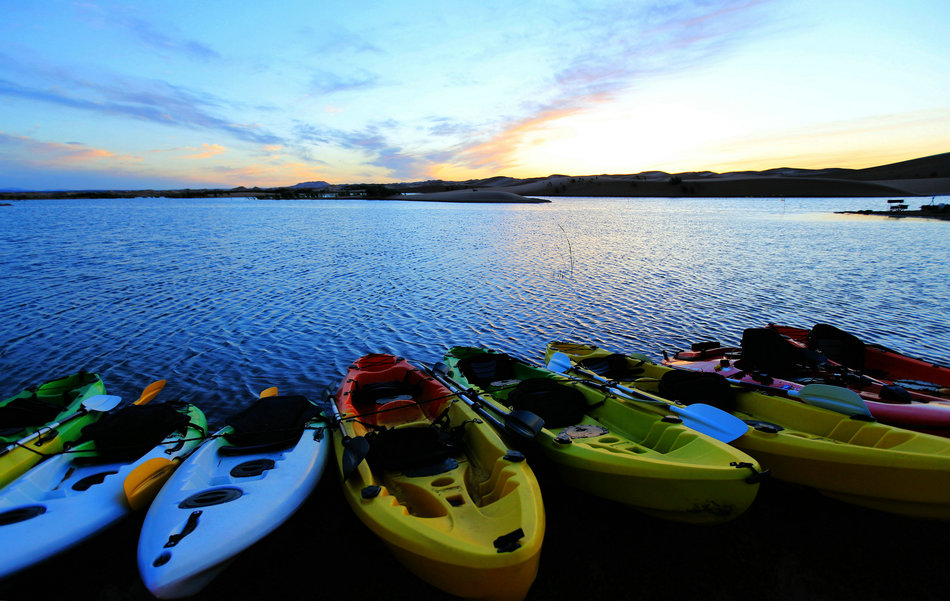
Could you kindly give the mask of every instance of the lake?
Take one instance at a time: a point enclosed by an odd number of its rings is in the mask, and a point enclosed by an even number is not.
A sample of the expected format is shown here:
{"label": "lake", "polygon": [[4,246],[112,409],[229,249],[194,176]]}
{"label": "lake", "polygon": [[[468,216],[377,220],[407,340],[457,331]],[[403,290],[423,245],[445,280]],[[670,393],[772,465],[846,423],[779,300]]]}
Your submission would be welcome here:
{"label": "lake", "polygon": [[131,400],[153,379],[169,380],[162,398],[180,398],[199,404],[216,424],[268,386],[313,397],[341,378],[348,363],[368,352],[389,352],[425,362],[438,361],[451,345],[483,345],[539,360],[548,340],[590,341],[609,349],[642,352],[657,358],[706,338],[737,345],[743,329],[773,322],[804,326],[827,321],[868,340],[950,364],[950,226],[947,222],[833,214],[883,205],[884,199],[655,199],[555,198],[550,205],[501,205],[337,200],[173,199],[31,200],[0,209],[0,273],[4,301],[0,308],[0,390],[11,394],[22,387],[83,368],[101,374],[110,392]]}
{"label": "lake", "polygon": [[[538,360],[550,339],[589,341],[610,349],[643,352],[656,358],[703,338],[738,344],[743,328],[777,322],[805,326],[824,321],[897,349],[950,364],[950,222],[835,215],[834,211],[882,207],[885,199],[627,199],[557,198],[545,205],[468,205],[402,202],[170,199],[33,201],[0,208],[0,273],[5,301],[0,306],[0,389],[11,395],[24,386],[83,368],[102,374],[109,391],[131,401],[151,380],[169,379],[160,399],[181,398],[201,406],[217,425],[268,386],[317,398],[324,387],[338,382],[349,363],[367,352],[393,352],[419,361],[438,361],[449,345],[484,345]],[[683,598],[707,601],[944,599],[950,525],[886,514],[834,501],[773,479],[764,482],[750,510],[729,524],[707,528],[658,520],[573,489],[549,471],[538,471],[548,523],[539,574],[527,600]],[[195,599],[332,598],[444,601],[446,596],[408,573],[347,507],[331,466],[307,503],[283,527],[246,551]],[[142,513],[114,528],[0,584],[2,599],[60,598],[81,591],[88,598],[146,601],[151,598],[138,577],[135,551]]]}

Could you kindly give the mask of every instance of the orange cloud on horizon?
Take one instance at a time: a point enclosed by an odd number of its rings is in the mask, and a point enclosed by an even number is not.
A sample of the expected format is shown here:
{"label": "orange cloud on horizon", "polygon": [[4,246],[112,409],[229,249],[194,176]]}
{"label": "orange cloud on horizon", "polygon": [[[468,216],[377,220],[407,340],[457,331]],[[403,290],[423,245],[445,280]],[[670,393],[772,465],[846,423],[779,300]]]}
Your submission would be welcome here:
{"label": "orange cloud on horizon", "polygon": [[227,152],[227,148],[216,143],[212,144],[203,143],[200,149],[192,147],[187,147],[186,150],[193,151],[202,150],[194,154],[188,155],[184,158],[193,159],[201,159],[208,158]]}

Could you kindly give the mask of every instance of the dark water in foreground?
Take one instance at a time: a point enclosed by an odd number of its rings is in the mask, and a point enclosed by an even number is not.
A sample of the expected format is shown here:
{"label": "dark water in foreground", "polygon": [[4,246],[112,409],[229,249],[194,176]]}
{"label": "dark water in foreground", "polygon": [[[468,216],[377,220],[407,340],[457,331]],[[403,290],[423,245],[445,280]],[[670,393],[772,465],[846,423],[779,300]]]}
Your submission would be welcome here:
{"label": "dark water in foreground", "polygon": [[[901,350],[950,364],[950,223],[834,215],[833,211],[881,207],[883,199],[692,199],[557,199],[550,205],[505,206],[362,202],[150,199],[144,200],[31,201],[0,209],[0,393],[12,393],[29,384],[84,367],[102,374],[111,393],[132,399],[154,378],[170,381],[161,397],[194,401],[217,423],[268,385],[313,396],[340,378],[349,362],[366,352],[391,352],[435,362],[451,344],[479,344],[538,359],[549,339],[574,339],[657,356],[704,337],[737,344],[743,328],[773,321],[808,326],[823,320]],[[527,599],[861,600],[945,599],[950,525],[902,518],[846,505],[768,480],[750,510],[731,523],[708,529],[654,519],[570,489],[548,474],[540,474],[548,523],[538,578]],[[408,574],[347,508],[331,468],[305,506],[283,527],[241,555],[198,599],[445,599],[442,594]],[[134,567],[140,515],[73,550],[0,584],[0,599],[150,599]]]}
{"label": "dark water in foreground", "polygon": [[642,351],[655,357],[707,337],[737,344],[743,328],[774,322],[808,326],[824,321],[901,350],[950,363],[950,224],[945,222],[834,215],[833,211],[875,207],[882,199],[557,199],[550,205],[469,205],[401,202],[136,199],[132,200],[32,201],[1,209],[0,391],[7,391],[81,368],[101,373],[110,392],[132,398],[153,379],[168,379],[163,398],[181,397],[197,403],[216,422],[269,386],[312,396],[341,377],[350,361],[368,352],[392,352],[423,361],[437,361],[447,347],[458,344],[484,345],[536,359],[552,339],[590,340],[610,349]]}

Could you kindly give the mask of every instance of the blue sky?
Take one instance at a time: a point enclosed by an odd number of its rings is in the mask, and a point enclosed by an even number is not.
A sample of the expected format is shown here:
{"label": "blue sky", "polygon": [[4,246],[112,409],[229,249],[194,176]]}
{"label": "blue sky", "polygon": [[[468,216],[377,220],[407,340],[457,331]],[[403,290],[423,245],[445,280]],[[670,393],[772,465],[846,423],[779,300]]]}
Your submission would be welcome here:
{"label": "blue sky", "polygon": [[0,1],[0,189],[179,188],[293,185],[301,181],[385,182],[486,177],[705,170],[724,171],[778,167],[864,167],[950,151],[950,3],[945,0],[863,1],[742,0],[582,2],[428,1],[327,3],[288,1],[271,3],[217,2]]}

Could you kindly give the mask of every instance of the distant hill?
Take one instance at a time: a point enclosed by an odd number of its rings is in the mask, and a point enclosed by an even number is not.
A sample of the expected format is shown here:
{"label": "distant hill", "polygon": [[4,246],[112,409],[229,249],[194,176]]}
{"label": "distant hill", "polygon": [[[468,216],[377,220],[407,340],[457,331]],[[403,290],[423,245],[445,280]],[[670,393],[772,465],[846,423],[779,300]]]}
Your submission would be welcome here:
{"label": "distant hill", "polygon": [[484,179],[453,182],[439,180],[413,183],[387,184],[389,188],[402,192],[429,193],[459,190],[476,190],[488,188],[524,195],[551,196],[681,197],[689,196],[710,197],[734,197],[757,196],[782,197],[886,197],[950,195],[950,152],[881,166],[862,169],[827,168],[823,169],[806,169],[781,167],[760,171],[719,173],[703,171],[672,174],[658,171],[641,172],[637,174],[563,175],[521,179],[499,176]]}
{"label": "distant hill", "polygon": [[[627,174],[573,175],[553,174],[545,177],[515,178],[501,175],[480,179],[461,181],[432,180],[428,181],[378,184],[365,182],[356,184],[370,198],[388,197],[389,193],[413,193],[478,192],[483,198],[486,191],[535,197],[896,197],[922,197],[950,195],[950,152],[931,156],[862,169],[827,168],[807,169],[780,167],[759,171],[720,173],[701,171],[673,174],[657,171]],[[151,190],[116,190],[30,191],[10,189],[0,190],[0,200],[44,198],[112,198],[149,197],[187,198],[206,197],[311,198],[317,196],[313,191],[350,189],[354,185],[332,185],[324,181],[311,181],[285,187],[259,188]]]}

